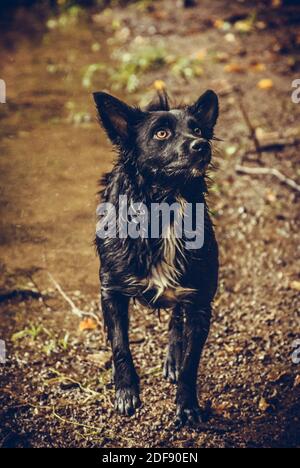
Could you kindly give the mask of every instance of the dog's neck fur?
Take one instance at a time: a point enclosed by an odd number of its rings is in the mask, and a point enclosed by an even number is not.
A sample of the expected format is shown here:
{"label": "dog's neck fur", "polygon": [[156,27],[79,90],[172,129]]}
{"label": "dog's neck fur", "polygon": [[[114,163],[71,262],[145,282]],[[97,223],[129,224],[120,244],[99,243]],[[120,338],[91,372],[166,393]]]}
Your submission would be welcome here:
{"label": "dog's neck fur", "polygon": [[[168,230],[161,239],[154,243],[148,252],[151,259],[151,266],[146,277],[141,278],[137,281],[141,283],[141,297],[145,299],[147,304],[156,307],[158,303],[164,307],[170,307],[174,305],[179,301],[184,301],[189,300],[194,291],[181,286],[181,279],[184,274],[186,266],[186,261],[184,245],[182,239],[176,238],[174,226],[172,223]],[[115,167],[112,173],[113,177],[112,184],[110,187],[114,186],[116,179],[118,188],[116,195],[123,194],[122,189],[127,196],[130,202],[144,202],[149,208],[152,203],[165,203],[172,204],[175,202],[180,203],[182,216],[187,202],[192,203],[205,203],[205,194],[207,190],[206,182],[204,177],[198,177],[190,180],[185,184],[174,186],[163,185],[140,174],[136,165],[127,163],[120,161]],[[151,293],[152,290],[153,294],[147,298],[147,293]],[[145,257],[143,261],[147,261]]]}
{"label": "dog's neck fur", "polygon": [[122,165],[121,173],[121,177],[126,175],[127,180],[131,187],[135,198],[137,197],[138,201],[144,201],[148,205],[151,203],[159,203],[166,202],[171,204],[179,198],[182,198],[189,202],[204,202],[205,200],[204,194],[208,192],[205,175],[195,177],[186,181],[185,183],[176,179],[172,180],[172,184],[162,176],[159,176],[155,179],[148,174],[142,175],[134,163],[132,163],[133,157],[123,162],[121,158],[120,164]]}
{"label": "dog's neck fur", "polygon": [[[189,301],[194,291],[182,286],[182,281],[187,265],[187,254],[182,239],[177,238],[175,234],[174,225],[171,224],[169,230],[159,239],[141,239],[137,240],[142,255],[131,257],[131,265],[135,265],[136,270],[133,274],[129,271],[124,278],[123,293],[126,289],[128,294],[145,300],[145,303],[154,307],[170,307],[181,301]],[[126,195],[129,203],[144,203],[151,211],[151,203],[180,203],[183,214],[185,203],[206,203],[205,196],[207,189],[205,177],[195,177],[184,183],[170,185],[162,184],[162,180],[154,180],[140,173],[134,159],[133,155],[127,155],[123,153],[110,173],[103,179],[104,188],[102,195],[102,201],[113,203],[118,211],[120,195]],[[125,238],[124,243],[131,242]]]}

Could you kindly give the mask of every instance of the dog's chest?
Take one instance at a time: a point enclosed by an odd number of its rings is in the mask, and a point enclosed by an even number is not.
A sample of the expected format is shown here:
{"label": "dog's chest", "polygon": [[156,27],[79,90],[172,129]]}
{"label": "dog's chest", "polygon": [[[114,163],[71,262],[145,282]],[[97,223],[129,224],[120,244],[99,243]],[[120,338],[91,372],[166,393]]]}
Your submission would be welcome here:
{"label": "dog's chest", "polygon": [[183,273],[184,266],[183,262],[184,258],[182,240],[176,237],[174,226],[170,226],[165,234],[165,237],[161,240],[160,253],[157,263],[152,266],[148,278],[148,288],[155,288],[160,296],[166,289],[175,288],[179,285],[179,280]]}
{"label": "dog's chest", "polygon": [[159,249],[156,262],[151,267],[149,274],[144,280],[145,288],[143,291],[143,296],[149,305],[158,307],[171,306],[180,301],[186,295],[191,292],[181,286],[181,280],[186,268],[186,263],[183,239],[178,237],[175,225],[171,224],[165,232],[159,244]]}

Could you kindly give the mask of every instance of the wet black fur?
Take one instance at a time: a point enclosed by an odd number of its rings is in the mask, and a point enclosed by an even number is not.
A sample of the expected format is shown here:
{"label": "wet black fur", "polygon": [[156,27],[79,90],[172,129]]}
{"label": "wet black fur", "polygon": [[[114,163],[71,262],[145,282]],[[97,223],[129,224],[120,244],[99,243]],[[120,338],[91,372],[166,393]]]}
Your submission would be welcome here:
{"label": "wet black fur", "polygon": [[[118,158],[113,170],[103,178],[104,189],[101,193],[101,201],[113,203],[118,211],[118,195],[127,195],[129,201],[143,202],[148,206],[154,202],[165,202],[172,204],[179,195],[191,203],[205,203],[205,244],[200,250],[186,250],[186,270],[181,280],[181,286],[195,290],[188,301],[179,301],[172,308],[169,330],[169,346],[164,368],[164,376],[177,383],[177,424],[199,421],[200,415],[197,396],[197,374],[200,356],[208,335],[211,317],[211,305],[217,288],[218,274],[218,248],[206,201],[206,189],[205,174],[192,175],[193,167],[203,171],[211,159],[211,142],[218,115],[218,98],[212,91],[206,91],[194,105],[171,109],[167,96],[163,93],[144,110],[132,107],[105,93],[95,93],[94,97],[101,123],[118,152]],[[162,253],[160,239],[123,239],[115,238],[101,239],[97,237],[96,244],[101,262],[100,272],[102,308],[109,339],[112,345],[116,394],[116,409],[123,414],[131,415],[140,404],[139,393],[139,379],[134,367],[128,341],[128,306],[131,298],[145,299],[139,280],[148,276],[152,266],[159,262]],[[172,128],[172,138],[167,141],[159,141],[153,138],[155,131],[162,127]],[[199,142],[199,151],[190,151],[193,141]],[[201,128],[201,135],[192,133]],[[152,305],[159,308],[159,303]]]}

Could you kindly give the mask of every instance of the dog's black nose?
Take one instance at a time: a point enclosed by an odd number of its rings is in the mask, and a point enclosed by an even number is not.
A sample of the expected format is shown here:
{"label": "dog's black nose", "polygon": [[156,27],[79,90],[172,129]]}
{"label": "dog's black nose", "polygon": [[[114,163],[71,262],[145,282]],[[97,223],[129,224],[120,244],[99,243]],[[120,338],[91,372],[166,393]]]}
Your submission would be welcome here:
{"label": "dog's black nose", "polygon": [[207,149],[208,145],[207,142],[206,142],[202,140],[195,140],[191,143],[190,148],[192,152],[196,152],[198,153],[203,152]]}

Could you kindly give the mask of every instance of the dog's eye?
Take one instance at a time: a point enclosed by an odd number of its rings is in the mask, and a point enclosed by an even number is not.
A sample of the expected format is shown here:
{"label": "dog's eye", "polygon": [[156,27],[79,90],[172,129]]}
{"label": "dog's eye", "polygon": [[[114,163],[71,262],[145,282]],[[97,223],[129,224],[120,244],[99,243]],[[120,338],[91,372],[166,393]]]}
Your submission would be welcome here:
{"label": "dog's eye", "polygon": [[200,128],[198,127],[196,127],[193,131],[195,132],[193,133],[199,136],[201,136],[202,132]]}
{"label": "dog's eye", "polygon": [[159,129],[159,130],[155,132],[154,137],[155,139],[162,140],[166,140],[170,138],[172,134],[170,130],[168,129]]}

